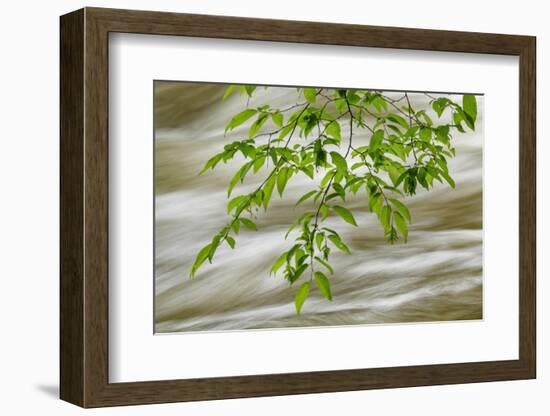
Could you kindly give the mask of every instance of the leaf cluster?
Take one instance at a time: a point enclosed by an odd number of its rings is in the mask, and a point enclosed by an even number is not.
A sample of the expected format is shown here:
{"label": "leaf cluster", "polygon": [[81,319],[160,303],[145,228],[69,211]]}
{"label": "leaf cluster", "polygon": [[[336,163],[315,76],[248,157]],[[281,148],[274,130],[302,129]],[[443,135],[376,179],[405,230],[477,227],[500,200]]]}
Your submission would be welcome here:
{"label": "leaf cluster", "polygon": [[[350,255],[350,249],[339,233],[323,224],[332,215],[357,228],[359,222],[345,204],[350,195],[362,194],[370,211],[376,215],[388,242],[408,241],[412,216],[405,202],[407,197],[416,194],[419,188],[430,191],[436,182],[445,183],[454,188],[455,184],[448,167],[448,160],[455,156],[453,133],[476,129],[477,103],[474,95],[464,95],[460,104],[447,96],[429,97],[429,107],[413,109],[407,92],[396,98],[385,95],[382,91],[316,88],[297,88],[297,103],[287,108],[273,108],[267,104],[245,109],[232,117],[225,128],[226,133],[238,129],[240,140],[226,144],[221,152],[210,157],[200,174],[216,167],[220,162],[227,163],[240,153],[245,160],[229,181],[227,210],[230,220],[197,255],[190,274],[194,276],[205,260],[212,262],[217,249],[224,242],[233,249],[242,225],[249,230],[257,230],[256,220],[260,210],[267,211],[275,190],[281,198],[292,177],[303,175],[312,180],[318,177],[322,180],[297,200],[296,205],[307,203],[314,207],[300,214],[289,227],[285,239],[294,234],[294,243],[278,257],[271,268],[271,274],[279,273],[292,285],[301,280],[295,296],[295,307],[298,315],[315,286],[321,295],[329,301],[333,299],[329,276],[335,272],[329,260],[333,249]],[[248,175],[266,172],[260,185],[250,193],[231,196],[237,185],[244,182]],[[224,100],[236,91],[251,98],[257,87],[232,85],[227,88]],[[367,131],[370,138],[368,144],[357,146],[353,139],[357,131]]]}

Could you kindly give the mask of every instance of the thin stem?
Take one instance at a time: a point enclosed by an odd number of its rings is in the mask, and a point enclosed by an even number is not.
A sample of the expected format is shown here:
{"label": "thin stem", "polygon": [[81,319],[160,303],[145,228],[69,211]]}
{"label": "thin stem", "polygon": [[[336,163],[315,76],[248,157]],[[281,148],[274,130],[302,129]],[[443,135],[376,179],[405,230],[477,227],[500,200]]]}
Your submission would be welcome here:
{"label": "thin stem", "polygon": [[278,112],[282,113],[301,106],[307,104],[306,102],[302,103],[298,103],[288,107],[284,109],[278,110]]}

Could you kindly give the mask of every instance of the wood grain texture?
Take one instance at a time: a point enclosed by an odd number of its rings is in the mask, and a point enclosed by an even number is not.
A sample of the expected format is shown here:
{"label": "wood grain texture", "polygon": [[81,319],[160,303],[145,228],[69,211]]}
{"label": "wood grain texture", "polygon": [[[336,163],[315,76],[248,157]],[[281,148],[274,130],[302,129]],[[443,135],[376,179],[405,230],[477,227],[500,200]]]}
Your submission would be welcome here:
{"label": "wood grain texture", "polygon": [[520,286],[519,295],[520,315],[519,319],[520,359],[528,369],[532,378],[536,378],[536,41],[533,37],[520,54],[520,95],[519,112],[520,116],[519,133],[520,140],[519,147],[519,167],[520,171],[519,192],[519,251],[519,272]]}
{"label": "wood grain texture", "polygon": [[108,206],[108,41],[108,32],[102,29],[100,20],[94,18],[92,14],[85,11],[85,49],[84,54],[86,65],[84,69],[85,89],[85,110],[84,151],[85,168],[84,179],[85,188],[84,203],[84,228],[85,236],[84,277],[85,299],[84,310],[85,314],[84,329],[86,336],[84,355],[86,367],[84,392],[86,406],[96,402],[108,380],[108,309],[109,305],[108,294],[108,223],[109,219]]}
{"label": "wood grain texture", "polygon": [[[535,188],[535,37],[334,24],[107,9],[86,8],[61,17],[61,353],[61,398],[83,407],[91,407],[312,393],[535,378],[536,373],[535,292],[536,199]],[[520,329],[519,360],[281,374],[127,383],[108,383],[108,282],[108,32],[115,32],[285,42],[457,52],[517,55],[520,59],[520,190],[520,266],[519,273]]]}
{"label": "wood grain texture", "polygon": [[198,37],[302,43],[406,49],[517,55],[529,42],[530,37],[524,36],[436,30],[416,29],[300,21],[280,20],[173,13],[92,8],[86,8],[87,14],[100,21],[104,29],[113,32],[136,33]]}
{"label": "wood grain texture", "polygon": [[83,205],[84,188],[83,179],[84,166],[83,149],[84,127],[84,77],[84,11],[78,11],[61,19],[60,26],[60,169],[60,398],[84,406],[83,378],[86,371],[83,360],[84,336],[84,319],[83,256],[84,252]]}

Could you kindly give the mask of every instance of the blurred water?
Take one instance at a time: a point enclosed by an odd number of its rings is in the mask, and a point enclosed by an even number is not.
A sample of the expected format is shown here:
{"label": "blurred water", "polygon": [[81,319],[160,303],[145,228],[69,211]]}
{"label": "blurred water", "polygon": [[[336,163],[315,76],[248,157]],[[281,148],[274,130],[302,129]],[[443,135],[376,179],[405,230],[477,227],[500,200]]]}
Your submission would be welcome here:
{"label": "blurred water", "polygon": [[[246,107],[246,98],[236,95],[221,103],[224,86],[206,84],[156,83],[155,177],[156,189],[155,245],[155,316],[157,332],[237,329],[482,319],[482,97],[478,97],[479,117],[475,134],[455,134],[456,157],[450,161],[450,172],[456,182],[456,189],[441,185],[428,193],[422,191],[406,200],[413,217],[408,244],[386,244],[379,222],[368,210],[365,194],[348,200],[346,206],[353,210],[359,227],[349,226],[337,218],[327,218],[328,226],[337,230],[352,250],[352,256],[333,251],[330,258],[336,273],[330,278],[334,300],[328,303],[313,289],[300,316],[296,316],[293,301],[296,285],[291,287],[281,276],[269,277],[269,269],[276,258],[293,244],[293,239],[283,240],[288,227],[301,212],[312,207],[293,208],[297,198],[314,187],[314,183],[303,175],[293,176],[282,199],[274,195],[269,210],[258,219],[259,232],[245,231],[238,235],[236,249],[219,248],[212,265],[205,263],[193,281],[187,276],[196,254],[228,220],[225,209],[227,184],[242,160],[237,159],[201,176],[197,175],[208,158],[222,150],[224,144],[239,138],[239,129],[224,139],[223,130],[230,117]],[[259,88],[249,104],[253,106],[268,102],[273,106],[284,107],[295,103],[295,89],[271,88],[267,92]],[[233,196],[256,188],[266,175],[267,170],[261,170],[234,191]],[[411,95],[414,106],[426,105],[427,98],[422,95]],[[353,141],[359,145],[360,140],[367,142],[367,136],[356,135]]]}

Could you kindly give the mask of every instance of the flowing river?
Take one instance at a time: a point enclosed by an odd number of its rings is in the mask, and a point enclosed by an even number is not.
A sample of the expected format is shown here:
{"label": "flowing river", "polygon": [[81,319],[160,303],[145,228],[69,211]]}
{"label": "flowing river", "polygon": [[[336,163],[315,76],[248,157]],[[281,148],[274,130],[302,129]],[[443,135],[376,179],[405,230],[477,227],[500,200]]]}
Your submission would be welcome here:
{"label": "flowing river", "polygon": [[[221,102],[225,86],[209,84],[157,83],[155,107],[155,312],[156,332],[214,331],[285,327],[465,320],[482,318],[482,193],[483,97],[477,97],[479,112],[476,133],[454,134],[456,157],[449,161],[450,172],[456,183],[456,189],[438,183],[429,193],[421,190],[414,196],[404,199],[412,215],[408,243],[387,244],[378,220],[368,209],[364,191],[346,201],[345,206],[352,210],[359,226],[354,227],[333,216],[327,218],[327,225],[337,230],[353,252],[351,256],[333,249],[330,259],[336,273],[330,277],[334,301],[328,302],[313,288],[300,316],[296,314],[293,300],[297,285],[290,286],[281,275],[270,276],[269,271],[274,261],[293,244],[293,236],[284,239],[288,227],[300,214],[312,206],[293,207],[297,199],[316,184],[303,174],[293,175],[281,200],[275,191],[267,213],[261,212],[257,221],[258,231],[243,231],[238,236],[235,251],[224,245],[219,248],[212,264],[204,263],[194,279],[189,279],[189,271],[197,253],[229,219],[226,211],[228,182],[243,160],[238,158],[198,177],[206,160],[223,149],[223,145],[241,137],[245,129],[236,129],[224,139],[224,127],[232,116],[246,107],[247,99],[236,94]],[[274,107],[285,107],[296,103],[296,90],[288,88],[258,89],[248,105],[257,106],[267,102]],[[268,171],[264,168],[236,188],[233,196],[252,190],[262,182]],[[427,106],[428,99],[422,94],[413,95],[413,107]],[[353,141],[369,143],[366,132],[357,132]],[[346,137],[346,123],[342,123],[342,138]]]}

